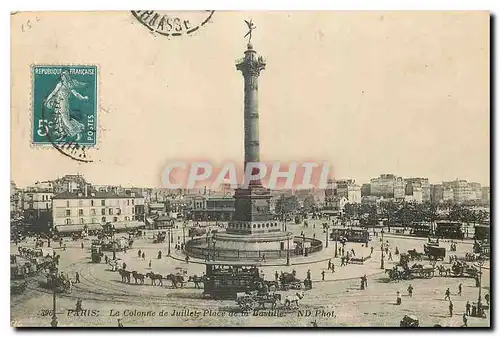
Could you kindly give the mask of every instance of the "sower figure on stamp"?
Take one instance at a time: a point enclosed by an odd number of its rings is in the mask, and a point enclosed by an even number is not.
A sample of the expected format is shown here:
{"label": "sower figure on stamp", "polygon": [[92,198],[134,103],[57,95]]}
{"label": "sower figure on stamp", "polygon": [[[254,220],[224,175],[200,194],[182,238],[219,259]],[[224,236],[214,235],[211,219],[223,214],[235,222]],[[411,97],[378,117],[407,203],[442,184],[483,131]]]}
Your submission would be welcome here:
{"label": "sower figure on stamp", "polygon": [[83,96],[75,90],[78,88],[84,87],[85,83],[72,79],[66,70],[62,72],[60,80],[56,85],[52,92],[48,96],[44,102],[46,107],[50,109],[54,109],[55,115],[54,114],[55,129],[54,133],[59,141],[66,136],[75,137],[77,142],[81,139],[81,134],[85,127],[82,123],[71,117],[70,98],[73,96],[80,100],[88,100],[88,96]]}

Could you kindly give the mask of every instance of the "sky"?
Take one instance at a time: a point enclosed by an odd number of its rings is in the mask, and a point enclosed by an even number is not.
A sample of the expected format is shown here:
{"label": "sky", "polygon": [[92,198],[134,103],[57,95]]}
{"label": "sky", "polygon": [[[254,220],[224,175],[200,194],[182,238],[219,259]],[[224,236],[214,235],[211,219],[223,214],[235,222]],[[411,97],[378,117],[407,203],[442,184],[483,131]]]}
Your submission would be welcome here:
{"label": "sky", "polygon": [[[252,18],[258,28],[253,33],[253,48],[266,59],[267,65],[259,79],[259,100],[261,161],[327,161],[332,165],[334,178],[354,178],[360,184],[382,173],[392,173],[405,177],[428,177],[432,183],[460,178],[488,185],[490,172],[489,15],[485,12],[219,12],[193,35],[169,38],[152,34],[128,12],[22,13],[12,16],[11,177],[20,187],[67,174],[82,173],[91,183],[134,186],[161,186],[161,173],[167,163],[181,159],[189,161],[208,160],[216,164],[227,161],[243,162],[243,77],[235,68],[235,60],[242,57],[246,47],[244,19]],[[76,64],[99,65],[98,148],[88,152],[93,163],[79,163],[62,155],[51,147],[41,148],[31,144],[31,83],[30,68],[32,64]],[[199,18],[189,13],[172,13],[180,17]]]}

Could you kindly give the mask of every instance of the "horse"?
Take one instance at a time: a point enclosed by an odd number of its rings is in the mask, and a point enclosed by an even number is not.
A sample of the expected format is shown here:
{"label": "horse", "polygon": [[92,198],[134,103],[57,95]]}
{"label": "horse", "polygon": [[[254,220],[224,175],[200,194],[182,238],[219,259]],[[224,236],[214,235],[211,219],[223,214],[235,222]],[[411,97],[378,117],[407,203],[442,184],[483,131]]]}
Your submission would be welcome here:
{"label": "horse", "polygon": [[270,303],[272,309],[275,309],[278,303],[281,302],[282,296],[281,294],[277,293],[273,293],[271,294],[266,294],[268,295],[263,297],[259,297],[258,296],[257,301],[259,305],[259,308],[265,309],[265,303]]}
{"label": "horse", "polygon": [[200,284],[203,284],[205,281],[205,277],[202,276],[202,277],[195,275],[191,276],[189,276],[188,282],[194,282],[195,288],[200,289],[201,289]]}
{"label": "horse", "polygon": [[148,276],[151,280],[151,285],[156,285],[156,282],[158,279],[159,283],[158,285],[163,286],[162,278],[163,280],[163,278],[161,274],[156,274],[152,272],[148,272],[146,275],[147,278]]}
{"label": "horse", "polygon": [[268,287],[270,291],[276,291],[279,287],[279,283],[278,281],[274,281],[264,280],[264,284]]}
{"label": "horse", "polygon": [[174,288],[178,288],[178,283],[180,283],[180,285],[181,289],[184,285],[184,280],[183,276],[179,275],[169,274],[166,277],[166,279],[171,281]]}
{"label": "horse", "polygon": [[131,277],[130,279],[131,272],[123,269],[119,269],[119,273],[121,277],[122,282],[128,281],[126,282],[130,283],[131,281]]}
{"label": "horse", "polygon": [[138,273],[135,271],[134,271],[131,273],[135,280],[136,285],[137,284],[139,279],[140,283],[140,284],[144,284],[145,275],[143,274]]}
{"label": "horse", "polygon": [[292,295],[286,296],[285,301],[285,307],[290,308],[291,308],[292,304],[295,304],[296,307],[299,307],[299,300],[303,299],[305,295],[304,294],[303,292],[298,292],[294,295]]}

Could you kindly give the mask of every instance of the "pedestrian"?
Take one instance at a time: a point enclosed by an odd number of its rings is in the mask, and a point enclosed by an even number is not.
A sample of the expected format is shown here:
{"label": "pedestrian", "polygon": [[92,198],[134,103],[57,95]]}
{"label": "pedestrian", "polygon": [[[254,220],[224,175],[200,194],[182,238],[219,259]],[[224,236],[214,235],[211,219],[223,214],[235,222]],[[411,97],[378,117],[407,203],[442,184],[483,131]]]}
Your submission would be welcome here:
{"label": "pedestrian", "polygon": [[344,258],[342,255],[341,260],[341,267],[345,265],[344,262]]}
{"label": "pedestrian", "polygon": [[80,283],[80,275],[78,271],[77,271],[75,275],[75,283]]}
{"label": "pedestrian", "polygon": [[78,313],[83,310],[82,307],[82,300],[80,299],[79,298],[76,302],[75,309],[77,310],[74,310]]}
{"label": "pedestrian", "polygon": [[412,297],[413,289],[412,285],[410,284],[407,289],[409,296]]}
{"label": "pedestrian", "polygon": [[328,268],[326,269],[330,270],[331,268],[331,259],[329,259],[328,262]]}
{"label": "pedestrian", "polygon": [[458,295],[461,296],[462,294],[462,284],[461,282],[458,286]]}
{"label": "pedestrian", "polygon": [[469,301],[467,301],[466,306],[466,310],[465,314],[470,316],[471,312],[471,305]]}
{"label": "pedestrian", "polygon": [[108,264],[109,260],[108,256],[106,254],[105,256],[105,263]]}
{"label": "pedestrian", "polygon": [[117,319],[118,326],[119,328],[123,328],[124,327],[122,323],[122,320],[121,319]]}
{"label": "pedestrian", "polygon": [[450,290],[448,287],[446,291],[445,290],[445,295],[444,299],[446,300],[450,300]]}
{"label": "pedestrian", "polygon": [[390,253],[389,251],[388,261],[392,261],[393,260],[392,255],[391,251]]}
{"label": "pedestrian", "polygon": [[162,254],[161,250],[159,250],[157,255],[157,259],[161,259],[162,258]]}
{"label": "pedestrian", "polygon": [[365,286],[367,289],[367,277],[365,273],[363,277],[364,279]]}
{"label": "pedestrian", "polygon": [[373,254],[374,248],[375,247],[371,246],[370,251],[371,251],[370,254]]}
{"label": "pedestrian", "polygon": [[81,245],[81,249],[84,249],[84,244],[82,240]]}
{"label": "pedestrian", "polygon": [[354,248],[351,249],[352,255],[353,256],[355,256],[355,252]]}
{"label": "pedestrian", "polygon": [[307,279],[310,280],[311,280],[311,273],[310,268],[307,272]]}
{"label": "pedestrian", "polygon": [[401,305],[402,301],[401,295],[399,291],[397,291],[397,296],[396,305]]}
{"label": "pedestrian", "polygon": [[151,259],[150,261],[149,259],[149,265],[148,263],[149,269],[151,269],[152,263]]}
{"label": "pedestrian", "polygon": [[333,274],[335,271],[335,267],[333,263],[331,265],[331,270]]}
{"label": "pedestrian", "polygon": [[188,255],[186,255],[185,260],[186,263],[189,264],[189,261],[190,259]]}
{"label": "pedestrian", "polygon": [[142,257],[143,261],[145,258],[145,254],[146,253],[142,252]]}
{"label": "pedestrian", "polygon": [[324,281],[325,275],[325,271],[324,270],[321,272],[322,276],[322,281]]}
{"label": "pedestrian", "polygon": [[465,312],[462,317],[463,323],[464,323],[464,327],[468,327],[467,322],[467,318]]}
{"label": "pedestrian", "polygon": [[361,277],[360,280],[361,281],[360,286],[360,290],[364,290],[365,288],[365,284],[364,277]]}
{"label": "pedestrian", "polygon": [[63,249],[65,252],[67,247],[66,243],[64,243],[63,248]]}
{"label": "pedestrian", "polygon": [[124,271],[125,269],[126,271],[127,264],[124,262],[122,266]]}
{"label": "pedestrian", "polygon": [[275,271],[275,281],[277,282],[279,278],[279,276],[278,271]]}
{"label": "pedestrian", "polygon": [[450,317],[454,316],[453,315],[453,304],[451,300],[449,302],[449,309]]}
{"label": "pedestrian", "polygon": [[141,249],[139,249],[138,252],[138,257],[141,258]]}
{"label": "pedestrian", "polygon": [[490,298],[490,294],[488,293],[486,294],[484,295],[486,296],[484,296],[488,306],[489,306]]}

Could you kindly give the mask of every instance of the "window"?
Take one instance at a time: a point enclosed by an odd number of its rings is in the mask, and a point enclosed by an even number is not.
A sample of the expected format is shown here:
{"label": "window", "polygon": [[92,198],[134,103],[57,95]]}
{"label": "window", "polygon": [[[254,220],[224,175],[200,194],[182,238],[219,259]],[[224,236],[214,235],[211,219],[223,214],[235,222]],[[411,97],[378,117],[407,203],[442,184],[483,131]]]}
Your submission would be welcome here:
{"label": "window", "polygon": [[91,200],[91,206],[94,206],[94,200]]}
{"label": "window", "polygon": [[127,205],[130,205],[130,200],[127,200]]}
{"label": "window", "polygon": [[102,217],[101,221],[104,223],[106,222],[106,217],[104,217],[106,216]]}
{"label": "window", "polygon": [[120,208],[116,208],[116,214],[119,215],[121,214],[121,209]]}
{"label": "window", "polygon": [[136,209],[132,208],[132,214],[135,214],[135,210]]}
{"label": "window", "polygon": [[101,206],[105,206],[105,200],[101,200]]}
{"label": "window", "polygon": [[92,218],[92,223],[96,224],[97,223],[98,223],[96,218]]}
{"label": "window", "polygon": [[85,220],[82,218],[80,218],[80,224],[85,224]]}
{"label": "window", "polygon": [[66,215],[67,217],[71,216],[71,210],[66,210]]}
{"label": "window", "polygon": [[66,219],[66,224],[68,224],[68,225],[72,223],[71,219]]}
{"label": "window", "polygon": [[113,210],[111,207],[109,210],[109,215],[113,215]]}
{"label": "window", "polygon": [[113,217],[113,222],[117,222],[118,220],[118,218],[117,217]]}
{"label": "window", "polygon": [[134,205],[134,199],[132,199],[132,205]]}
{"label": "window", "polygon": [[46,209],[49,209],[49,203],[46,203]]}
{"label": "window", "polygon": [[82,216],[83,214],[83,209],[79,209],[79,216]]}
{"label": "window", "polygon": [[95,209],[91,209],[91,215],[95,216],[96,214],[96,210]]}
{"label": "window", "polygon": [[66,207],[68,207],[69,209],[70,205],[70,201],[68,201],[70,200],[66,201]]}
{"label": "window", "polygon": [[257,225],[253,224],[253,228],[256,228],[256,226]]}
{"label": "window", "polygon": [[125,221],[129,221],[131,219],[127,216],[125,216]]}
{"label": "window", "polygon": [[105,208],[101,209],[101,215],[106,215],[105,209],[103,209]]}

